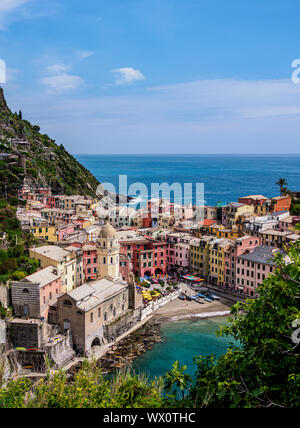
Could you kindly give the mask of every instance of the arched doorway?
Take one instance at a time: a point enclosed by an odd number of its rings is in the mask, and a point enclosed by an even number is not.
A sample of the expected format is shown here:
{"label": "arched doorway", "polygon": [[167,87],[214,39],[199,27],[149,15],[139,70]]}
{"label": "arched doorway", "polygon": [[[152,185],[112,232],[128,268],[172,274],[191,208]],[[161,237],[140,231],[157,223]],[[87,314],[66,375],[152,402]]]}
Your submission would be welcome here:
{"label": "arched doorway", "polygon": [[93,341],[91,346],[92,348],[97,346],[101,346],[100,340],[97,336]]}
{"label": "arched doorway", "polygon": [[144,271],[144,276],[152,277],[151,276],[151,272],[150,271],[146,271],[145,273]]}
{"label": "arched doorway", "polygon": [[155,275],[162,275],[163,273],[163,271],[159,268],[155,270]]}

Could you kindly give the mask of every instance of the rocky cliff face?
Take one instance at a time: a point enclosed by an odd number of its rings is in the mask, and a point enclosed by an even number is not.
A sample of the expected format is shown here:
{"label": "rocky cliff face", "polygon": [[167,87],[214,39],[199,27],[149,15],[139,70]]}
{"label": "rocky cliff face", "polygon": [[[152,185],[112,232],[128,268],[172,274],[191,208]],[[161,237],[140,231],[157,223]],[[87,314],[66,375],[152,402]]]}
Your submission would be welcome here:
{"label": "rocky cliff face", "polygon": [[3,90],[0,86],[0,112],[7,112],[9,111],[4,95]]}
{"label": "rocky cliff face", "polygon": [[40,133],[40,128],[23,119],[21,112],[17,113],[12,113],[8,107],[4,95],[3,91],[0,87],[0,151],[1,155],[0,164],[0,198],[8,191],[8,196],[15,196],[17,191],[25,180],[36,185],[51,186],[54,193],[77,194],[95,196],[97,187],[99,183],[96,178],[71,155],[65,149],[62,145],[57,145],[48,135]]}

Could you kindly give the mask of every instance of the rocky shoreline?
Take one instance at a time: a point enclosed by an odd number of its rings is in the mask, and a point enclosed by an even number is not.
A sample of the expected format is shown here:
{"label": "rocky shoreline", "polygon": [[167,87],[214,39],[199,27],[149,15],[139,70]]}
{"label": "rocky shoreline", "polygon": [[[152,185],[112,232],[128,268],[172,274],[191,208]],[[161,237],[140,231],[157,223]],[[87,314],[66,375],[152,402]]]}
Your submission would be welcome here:
{"label": "rocky shoreline", "polygon": [[111,347],[111,349],[97,361],[98,366],[102,368],[104,374],[111,373],[118,369],[130,366],[134,360],[149,350],[151,350],[154,345],[163,341],[163,340],[160,334],[160,322],[157,320],[151,320],[142,327],[134,332],[130,335]]}

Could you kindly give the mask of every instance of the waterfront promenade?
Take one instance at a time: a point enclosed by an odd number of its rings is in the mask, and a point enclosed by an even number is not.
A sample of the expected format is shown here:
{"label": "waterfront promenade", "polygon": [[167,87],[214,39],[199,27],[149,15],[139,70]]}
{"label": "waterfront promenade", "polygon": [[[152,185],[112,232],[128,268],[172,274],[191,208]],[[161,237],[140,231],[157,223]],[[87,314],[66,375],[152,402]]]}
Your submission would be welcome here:
{"label": "waterfront promenade", "polygon": [[[232,301],[228,300],[224,298],[221,298],[220,301],[206,302],[200,304],[194,301],[189,301],[177,299],[160,308],[155,312],[155,316],[161,318],[167,318],[175,320],[177,319],[193,317],[206,318],[204,317],[216,316],[229,315]],[[187,284],[181,282],[178,286],[183,293],[189,296],[195,295],[195,291],[190,288]]]}

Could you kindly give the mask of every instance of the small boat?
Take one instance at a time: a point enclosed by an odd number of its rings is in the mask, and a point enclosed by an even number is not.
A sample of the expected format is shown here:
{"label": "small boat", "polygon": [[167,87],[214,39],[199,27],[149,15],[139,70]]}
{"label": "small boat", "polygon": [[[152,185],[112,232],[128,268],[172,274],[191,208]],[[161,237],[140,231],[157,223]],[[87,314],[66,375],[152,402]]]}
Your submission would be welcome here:
{"label": "small boat", "polygon": [[197,296],[191,296],[192,301],[193,300],[197,300]]}
{"label": "small boat", "polygon": [[205,297],[204,300],[210,303],[213,301],[213,300],[208,297]]}
{"label": "small boat", "polygon": [[209,296],[215,300],[219,300],[221,299],[217,296],[213,294],[212,294]]}
{"label": "small boat", "polygon": [[204,304],[204,302],[198,298],[197,297],[196,302],[200,304]]}
{"label": "small boat", "polygon": [[200,298],[206,299],[205,298],[207,297],[203,294],[199,293],[197,296]]}
{"label": "small boat", "polygon": [[178,299],[185,300],[186,300],[186,297],[183,295],[181,293],[178,297],[180,298]]}

